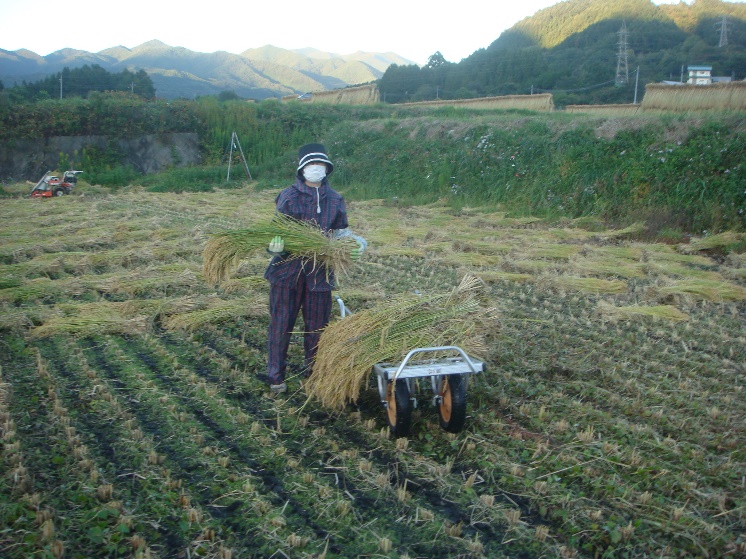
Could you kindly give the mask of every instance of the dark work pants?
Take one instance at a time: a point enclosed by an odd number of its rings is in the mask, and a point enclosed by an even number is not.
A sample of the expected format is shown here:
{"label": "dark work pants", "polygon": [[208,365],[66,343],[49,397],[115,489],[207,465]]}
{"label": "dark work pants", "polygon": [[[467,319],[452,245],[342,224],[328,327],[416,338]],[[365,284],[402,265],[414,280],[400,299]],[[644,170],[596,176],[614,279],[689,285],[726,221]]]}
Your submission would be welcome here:
{"label": "dark work pants", "polygon": [[330,291],[315,292],[309,289],[302,274],[294,288],[270,286],[270,322],[268,336],[268,376],[270,385],[284,383],[287,365],[287,356],[291,335],[300,309],[302,309],[304,324],[304,337],[305,371],[309,375],[322,329],[328,324],[331,312],[332,300]]}

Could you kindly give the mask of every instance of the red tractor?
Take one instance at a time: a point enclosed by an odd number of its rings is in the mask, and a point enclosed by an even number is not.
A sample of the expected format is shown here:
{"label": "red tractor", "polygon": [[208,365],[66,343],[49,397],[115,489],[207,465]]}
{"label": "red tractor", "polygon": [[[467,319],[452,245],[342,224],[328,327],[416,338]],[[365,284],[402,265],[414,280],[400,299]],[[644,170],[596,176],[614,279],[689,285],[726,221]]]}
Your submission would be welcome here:
{"label": "red tractor", "polygon": [[70,194],[77,182],[77,175],[84,172],[75,170],[69,170],[64,172],[62,178],[52,174],[49,170],[36,185],[29,196],[33,197],[45,197],[62,196],[66,194]]}

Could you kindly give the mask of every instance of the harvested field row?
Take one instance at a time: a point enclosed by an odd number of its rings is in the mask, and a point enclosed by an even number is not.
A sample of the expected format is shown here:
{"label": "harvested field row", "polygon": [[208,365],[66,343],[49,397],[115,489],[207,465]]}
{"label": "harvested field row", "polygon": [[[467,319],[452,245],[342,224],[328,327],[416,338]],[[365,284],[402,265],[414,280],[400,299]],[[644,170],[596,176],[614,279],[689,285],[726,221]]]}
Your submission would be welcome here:
{"label": "harvested field row", "polygon": [[[259,376],[265,368],[267,286],[261,278],[268,258],[255,256],[240,262],[224,284],[210,287],[201,276],[201,251],[211,234],[251,224],[251,216],[271,205],[274,192],[239,191],[175,196],[124,191],[112,196],[8,201],[0,211],[2,239],[14,239],[2,248],[0,387],[0,516],[5,527],[0,542],[8,557],[175,557],[293,557],[426,556],[453,557],[736,556],[744,551],[743,477],[746,292],[742,255],[723,253],[715,236],[678,246],[641,242],[638,229],[591,231],[572,221],[513,220],[495,210],[398,207],[379,201],[349,203],[351,226],[370,241],[368,254],[340,280],[339,293],[352,310],[368,308],[399,293],[446,293],[469,273],[482,279],[484,303],[498,308],[498,325],[483,356],[488,371],[469,380],[467,428],[457,435],[440,430],[427,385],[419,384],[411,437],[391,438],[372,377],[357,402],[333,412],[308,398],[301,384],[302,338],[292,336],[288,395],[272,398]],[[63,239],[31,235],[46,224],[62,227],[66,219],[85,226]]]}

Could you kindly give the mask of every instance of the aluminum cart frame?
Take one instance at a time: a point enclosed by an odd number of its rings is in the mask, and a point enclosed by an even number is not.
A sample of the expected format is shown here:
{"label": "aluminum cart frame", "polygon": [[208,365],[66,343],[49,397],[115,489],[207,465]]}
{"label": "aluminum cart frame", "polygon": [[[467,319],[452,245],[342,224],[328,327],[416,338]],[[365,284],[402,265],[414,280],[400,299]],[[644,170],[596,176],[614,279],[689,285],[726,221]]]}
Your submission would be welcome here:
{"label": "aluminum cart frame", "polygon": [[[410,350],[401,363],[376,363],[371,370],[376,374],[380,400],[387,412],[387,421],[393,436],[407,436],[411,430],[412,412],[417,406],[416,390],[420,378],[429,378],[433,394],[432,403],[437,408],[441,427],[448,432],[457,433],[464,427],[466,416],[466,395],[469,375],[486,371],[484,363],[469,357],[463,349],[455,345],[415,348]],[[416,356],[431,353],[457,353],[455,357],[440,357],[436,359],[412,359]],[[339,296],[334,295],[340,307],[340,313],[343,318],[351,313]]]}

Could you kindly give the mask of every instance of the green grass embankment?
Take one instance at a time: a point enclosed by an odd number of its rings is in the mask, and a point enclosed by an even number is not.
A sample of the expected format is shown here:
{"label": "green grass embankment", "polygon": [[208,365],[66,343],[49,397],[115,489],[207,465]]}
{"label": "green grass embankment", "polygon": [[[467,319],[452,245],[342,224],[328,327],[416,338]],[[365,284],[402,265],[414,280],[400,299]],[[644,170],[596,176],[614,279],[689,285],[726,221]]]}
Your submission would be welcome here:
{"label": "green grass embankment", "polygon": [[729,229],[742,230],[746,224],[746,193],[743,163],[746,158],[746,145],[742,139],[746,126],[742,113],[717,112],[642,114],[626,116],[597,116],[573,114],[415,107],[409,108],[386,105],[360,107],[312,105],[267,101],[257,104],[201,99],[195,102],[180,102],[160,108],[110,102],[89,103],[91,111],[118,108],[114,115],[98,121],[91,116],[80,123],[80,130],[71,127],[69,115],[83,107],[62,104],[58,115],[50,101],[33,111],[26,106],[23,119],[4,117],[5,124],[17,126],[15,132],[6,129],[2,137],[95,133],[126,134],[189,130],[199,132],[203,166],[175,168],[157,175],[139,176],[130,168],[117,166],[115,153],[90,152],[64,155],[64,163],[86,168],[86,181],[117,188],[132,183],[153,191],[210,191],[215,188],[242,186],[248,180],[236,151],[230,183],[226,179],[231,134],[236,131],[257,188],[279,188],[292,182],[298,145],[312,141],[323,141],[336,165],[331,183],[352,199],[382,198],[398,204],[424,203],[445,199],[454,207],[486,204],[505,209],[517,216],[597,218],[621,227],[642,221],[652,233],[702,233]]}

